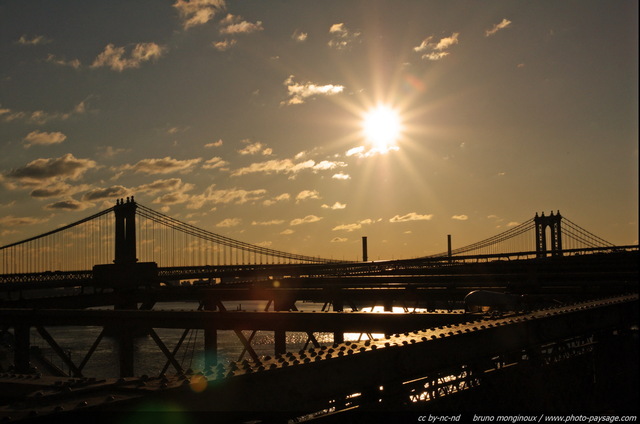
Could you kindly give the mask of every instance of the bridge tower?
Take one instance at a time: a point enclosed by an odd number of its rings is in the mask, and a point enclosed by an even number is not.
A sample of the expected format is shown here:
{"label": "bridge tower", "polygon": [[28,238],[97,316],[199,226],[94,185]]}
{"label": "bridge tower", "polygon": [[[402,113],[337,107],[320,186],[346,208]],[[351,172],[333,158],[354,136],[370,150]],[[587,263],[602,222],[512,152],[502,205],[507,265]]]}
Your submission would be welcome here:
{"label": "bridge tower", "polygon": [[136,251],[136,235],[135,218],[137,205],[134,200],[133,196],[126,198],[126,203],[124,199],[117,200],[117,204],[114,208],[115,218],[115,256],[114,263],[119,264],[128,264],[137,262]]}
{"label": "bridge tower", "polygon": [[536,235],[536,257],[546,257],[548,252],[547,247],[547,237],[546,230],[548,226],[550,229],[551,256],[562,256],[562,240],[561,221],[562,217],[559,211],[554,215],[553,210],[549,216],[545,216],[543,211],[540,217],[536,212],[534,219]]}

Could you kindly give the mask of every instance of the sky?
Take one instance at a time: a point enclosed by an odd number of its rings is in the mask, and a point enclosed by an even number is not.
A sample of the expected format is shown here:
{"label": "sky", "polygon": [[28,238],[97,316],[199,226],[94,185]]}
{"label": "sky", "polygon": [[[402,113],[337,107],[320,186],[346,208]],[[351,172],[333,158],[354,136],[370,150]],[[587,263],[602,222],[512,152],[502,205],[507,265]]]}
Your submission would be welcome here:
{"label": "sky", "polygon": [[134,195],[137,202],[178,219],[231,238],[287,252],[349,260],[361,259],[361,238],[366,235],[370,260],[410,258],[446,251],[449,233],[454,249],[493,236],[540,213],[558,210],[573,222],[614,244],[638,244],[638,5],[637,1],[582,0],[500,1],[202,0],[72,1],[0,0],[0,246],[30,237],[83,218],[114,205],[116,199]]}

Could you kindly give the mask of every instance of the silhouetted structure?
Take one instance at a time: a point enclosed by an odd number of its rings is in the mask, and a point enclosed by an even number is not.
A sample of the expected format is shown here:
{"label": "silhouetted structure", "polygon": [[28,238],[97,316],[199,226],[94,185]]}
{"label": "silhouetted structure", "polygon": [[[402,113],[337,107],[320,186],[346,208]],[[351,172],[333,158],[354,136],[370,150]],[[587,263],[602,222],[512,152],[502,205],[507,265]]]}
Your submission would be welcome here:
{"label": "silhouetted structure", "polygon": [[555,216],[552,211],[549,216],[545,216],[543,211],[541,217],[536,213],[534,219],[536,235],[536,249],[537,257],[546,257],[548,252],[547,250],[546,229],[550,229],[551,256],[562,256],[562,236],[561,223],[562,217],[559,210]]}

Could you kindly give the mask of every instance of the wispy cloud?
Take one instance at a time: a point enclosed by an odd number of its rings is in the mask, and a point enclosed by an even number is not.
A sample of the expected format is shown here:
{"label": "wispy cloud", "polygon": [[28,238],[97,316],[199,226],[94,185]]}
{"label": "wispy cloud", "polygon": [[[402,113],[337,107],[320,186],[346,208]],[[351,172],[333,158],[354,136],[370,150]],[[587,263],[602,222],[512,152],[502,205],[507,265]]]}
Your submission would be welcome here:
{"label": "wispy cloud", "polygon": [[332,25],[329,30],[329,33],[331,37],[328,43],[329,46],[340,50],[347,49],[350,45],[359,40],[361,33],[352,31],[349,30],[344,23],[338,23]]}
{"label": "wispy cloud", "polygon": [[22,45],[32,46],[48,44],[52,42],[52,40],[47,38],[47,37],[40,35],[29,37],[26,35],[22,35],[18,40],[16,43]]}
{"label": "wispy cloud", "polygon": [[283,194],[277,196],[270,199],[264,200],[263,203],[264,206],[270,206],[279,202],[286,201],[290,200],[291,196],[287,193],[283,193]]}
{"label": "wispy cloud", "polygon": [[61,132],[41,132],[36,130],[31,132],[25,136],[23,140],[25,148],[29,148],[33,145],[48,145],[57,144],[61,143],[66,140],[67,136]]}
{"label": "wispy cloud", "polygon": [[264,173],[269,174],[273,173],[296,174],[301,171],[306,170],[318,171],[329,170],[342,166],[346,166],[346,164],[342,162],[322,161],[317,163],[313,160],[310,159],[302,162],[295,162],[289,159],[274,160],[276,159],[263,162],[255,163],[248,166],[236,170],[231,173],[231,176],[238,176],[255,173]]}
{"label": "wispy cloud", "polygon": [[199,209],[205,204],[209,203],[214,204],[243,204],[260,200],[263,198],[267,191],[263,189],[247,190],[238,188],[222,189],[215,189],[215,185],[211,185],[205,190],[203,194],[191,196],[188,200],[188,207],[192,209]]}
{"label": "wispy cloud", "polygon": [[224,0],[177,0],[172,6],[177,9],[184,29],[188,29],[195,26],[205,24],[214,18],[217,13],[225,10],[226,4]]}
{"label": "wispy cloud", "polygon": [[414,221],[423,220],[431,220],[434,214],[420,214],[413,212],[407,214],[402,216],[396,215],[389,220],[389,222],[394,223]]}
{"label": "wispy cloud", "polygon": [[224,140],[220,139],[219,140],[205,144],[204,147],[207,148],[219,147],[223,145],[223,141]]}
{"label": "wispy cloud", "polygon": [[353,156],[360,158],[366,158],[377,155],[383,155],[393,151],[399,151],[399,147],[395,145],[388,145],[383,147],[374,147],[367,149],[363,146],[358,146],[348,150],[344,155],[348,157]]}
{"label": "wispy cloud", "polygon": [[374,223],[375,221],[371,219],[365,219],[349,224],[345,224],[339,225],[333,228],[332,227],[332,231],[344,231],[351,232],[362,228],[363,225],[369,225]]}
{"label": "wispy cloud", "polygon": [[303,218],[297,218],[290,221],[289,225],[294,226],[304,224],[317,222],[323,219],[324,218],[313,215],[308,215]]}
{"label": "wispy cloud", "polygon": [[216,227],[223,227],[221,228],[230,227],[234,227],[240,225],[242,221],[241,220],[240,218],[228,218],[221,221],[216,224]]}
{"label": "wispy cloud", "polygon": [[284,223],[285,222],[284,220],[276,219],[275,220],[265,221],[252,221],[251,225],[258,226],[263,226],[280,225]]}
{"label": "wispy cloud", "polygon": [[86,113],[87,108],[86,99],[76,105],[70,112],[46,112],[41,110],[28,112],[24,111],[15,111],[9,108],[0,108],[0,120],[5,122],[20,121],[42,125],[48,122],[56,120],[66,120],[75,115],[80,115]]}
{"label": "wispy cloud", "polygon": [[44,206],[44,210],[59,211],[81,211],[90,207],[95,206],[91,203],[85,202],[80,202],[74,199],[67,199],[51,203]]}
{"label": "wispy cloud", "polygon": [[419,46],[414,47],[414,51],[422,54],[421,58],[434,61],[439,60],[449,55],[448,48],[458,43],[459,33],[453,33],[451,36],[443,38],[437,41],[435,40],[434,36],[430,36],[423,40]]}
{"label": "wispy cloud", "polygon": [[485,31],[485,36],[487,37],[491,36],[495,34],[499,31],[510,26],[512,22],[504,18],[500,23],[496,24],[494,24],[492,28],[488,30]]}
{"label": "wispy cloud", "polygon": [[120,185],[117,185],[109,187],[103,188],[98,188],[91,190],[87,192],[82,196],[82,200],[89,201],[94,201],[110,199],[119,198],[132,194],[132,190]]}
{"label": "wispy cloud", "polygon": [[239,150],[238,149],[238,153],[242,155],[254,155],[260,153],[265,156],[269,156],[273,153],[271,148],[267,148],[260,142],[256,142],[252,143],[247,138],[241,142],[248,144],[243,148]]}
{"label": "wispy cloud", "polygon": [[226,51],[233,47],[237,42],[235,39],[227,39],[220,41],[212,42],[212,45],[216,50],[221,51]]}
{"label": "wispy cloud", "polygon": [[166,158],[154,159],[143,159],[133,165],[125,165],[120,168],[123,170],[130,170],[136,173],[155,174],[165,174],[173,172],[184,172],[192,168],[197,164],[201,162],[201,158],[182,160],[174,159],[170,157],[164,157]]}
{"label": "wispy cloud", "polygon": [[321,95],[327,96],[342,93],[345,86],[332,84],[320,85],[311,82],[301,83],[294,82],[295,75],[291,75],[282,83],[287,87],[288,99],[280,103],[284,105],[291,105],[302,104],[309,98]]}
{"label": "wispy cloud", "polygon": [[107,67],[115,71],[120,72],[126,69],[133,68],[139,68],[142,63],[158,59],[166,52],[167,48],[152,42],[148,43],[137,43],[127,55],[126,47],[116,47],[112,44],[108,44],[105,48],[103,52],[98,55],[91,66],[92,68]]}
{"label": "wispy cloud", "polygon": [[49,54],[46,58],[45,60],[46,62],[61,66],[67,66],[72,68],[77,69],[81,68],[82,64],[81,63],[78,59],[73,59],[69,60],[62,58],[56,56],[52,54]]}
{"label": "wispy cloud", "polygon": [[318,191],[316,190],[303,190],[296,195],[296,203],[307,200],[312,199],[321,199],[321,198]]}
{"label": "wispy cloud", "polygon": [[224,18],[220,22],[221,26],[220,30],[220,34],[226,35],[230,35],[249,34],[254,32],[258,32],[264,30],[261,20],[254,23],[246,21],[240,16],[229,14]]}
{"label": "wispy cloud", "polygon": [[31,225],[44,223],[49,221],[49,217],[32,217],[26,216],[16,217],[12,215],[0,217],[0,225],[9,227]]}
{"label": "wispy cloud", "polygon": [[153,194],[163,191],[174,191],[179,190],[185,185],[180,178],[172,178],[168,179],[163,179],[157,180],[151,183],[141,185],[136,188],[135,192],[147,192]]}
{"label": "wispy cloud", "polygon": [[226,161],[222,160],[222,158],[218,157],[214,157],[204,162],[202,166],[203,169],[218,169],[218,168],[222,169],[228,165],[230,164]]}
{"label": "wispy cloud", "polygon": [[468,216],[463,214],[462,214],[460,215],[453,215],[450,219],[462,221],[468,220]]}

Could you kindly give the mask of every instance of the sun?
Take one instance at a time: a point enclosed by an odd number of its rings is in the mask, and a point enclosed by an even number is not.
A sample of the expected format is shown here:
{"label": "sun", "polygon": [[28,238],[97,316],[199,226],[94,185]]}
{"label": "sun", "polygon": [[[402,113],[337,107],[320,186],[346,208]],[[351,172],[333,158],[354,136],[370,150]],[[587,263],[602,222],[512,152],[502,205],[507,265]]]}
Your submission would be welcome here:
{"label": "sun", "polygon": [[382,151],[386,151],[396,146],[396,143],[400,138],[402,131],[402,126],[400,117],[397,111],[390,107],[385,105],[379,105],[363,114],[362,127],[364,137],[373,147]]}

